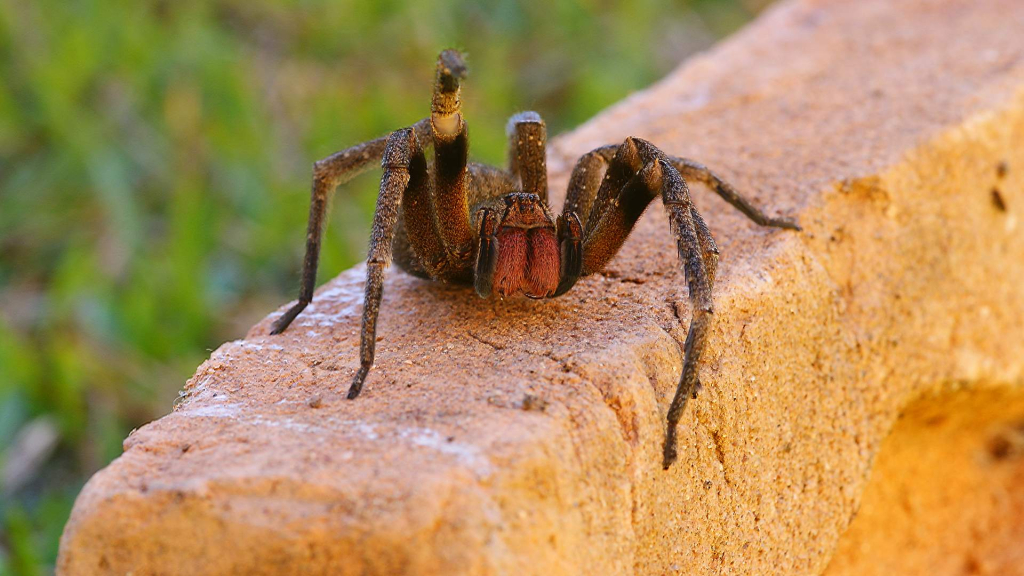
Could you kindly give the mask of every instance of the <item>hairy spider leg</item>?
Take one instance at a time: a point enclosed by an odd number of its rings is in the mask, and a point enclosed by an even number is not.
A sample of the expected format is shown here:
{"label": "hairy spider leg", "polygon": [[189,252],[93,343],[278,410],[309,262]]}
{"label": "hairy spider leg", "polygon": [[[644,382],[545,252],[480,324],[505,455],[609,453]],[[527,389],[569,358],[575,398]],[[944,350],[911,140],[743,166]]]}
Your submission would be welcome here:
{"label": "hairy spider leg", "polygon": [[419,162],[422,152],[418,145],[413,129],[408,128],[392,133],[388,138],[382,161],[383,172],[373,222],[367,261],[367,273],[360,339],[360,366],[352,381],[346,398],[353,399],[358,396],[374,360],[377,321],[383,292],[384,271],[389,266],[392,256],[392,246],[402,198],[408,188],[420,186],[428,177],[424,162]]}
{"label": "hairy spider leg", "polygon": [[[284,331],[312,300],[314,294],[320,249],[325,223],[325,217],[330,197],[338,186],[346,183],[381,160],[385,150],[387,138],[386,136],[347,148],[314,163],[310,207],[306,239],[306,246],[299,297],[296,303],[273,323],[270,334],[275,335]],[[430,124],[428,119],[423,119],[415,124],[412,128],[419,142],[426,141],[430,133]]]}
{"label": "hairy spider leg", "polygon": [[467,70],[461,55],[456,50],[445,50],[439,55],[431,107],[431,123],[434,146],[434,202],[438,224],[438,230],[446,248],[450,267],[457,270],[464,270],[472,267],[471,259],[474,237],[469,216],[467,181],[468,139],[468,127],[462,115],[460,95],[460,81],[466,76]]}
{"label": "hairy spider leg", "polygon": [[688,181],[697,181],[705,184],[727,202],[754,222],[762,226],[774,227],[800,231],[801,227],[793,220],[785,218],[774,218],[768,216],[737,191],[732,185],[722,179],[701,163],[685,158],[669,156],[668,160],[680,173]]}
{"label": "hairy spider leg", "polygon": [[[394,132],[388,139],[382,162],[384,172],[375,213],[368,260],[360,345],[360,366],[353,379],[347,397],[354,400],[359,394],[374,360],[376,327],[383,290],[384,269],[390,264],[400,203],[407,212],[404,222],[408,239],[431,277],[445,279],[445,275],[467,269],[473,250],[473,234],[469,220],[467,192],[467,166],[468,140],[467,125],[461,115],[460,81],[467,73],[460,53],[447,49],[439,55],[429,123],[434,149],[433,180],[433,203],[429,197],[429,175],[413,128]],[[445,256],[442,264],[441,248]]]}
{"label": "hairy spider leg", "polygon": [[712,312],[712,291],[717,269],[719,251],[705,222],[691,202],[684,175],[707,185],[729,203],[759,225],[800,230],[793,220],[768,217],[727,183],[701,164],[687,159],[667,156],[651,143],[635,138],[628,138],[620,145],[603,146],[583,155],[571,175],[564,211],[574,210],[586,215],[583,221],[583,276],[598,272],[616,254],[648,205],[660,192],[677,242],[679,256],[688,281],[692,312],[690,325],[684,347],[683,370],[667,416],[667,428],[662,465],[667,469],[677,457],[676,442],[677,426],[688,398],[695,398],[700,386],[697,371],[706,340]]}
{"label": "hairy spider leg", "polygon": [[[695,207],[691,207],[691,212],[701,251],[705,263],[709,286],[713,293],[719,257],[719,250],[715,241],[706,223]],[[691,393],[691,398],[695,400],[702,387],[699,377],[695,375],[695,381]]]}
{"label": "hairy spider leg", "polygon": [[[610,156],[608,148],[598,149],[586,157],[588,164],[597,169],[601,161],[608,161],[608,166],[597,190],[589,193],[594,196],[590,213],[585,224],[583,250],[583,275],[599,271],[617,252],[649,204],[660,194],[669,216],[681,263],[690,289],[691,313],[690,329],[684,345],[684,366],[673,402],[668,412],[668,428],[664,450],[664,464],[666,468],[675,460],[676,426],[685,406],[685,399],[691,396],[696,385],[697,369],[706,338],[712,307],[711,293],[713,273],[717,266],[717,249],[703,221],[698,226],[694,218],[695,212],[685,182],[673,166],[665,161],[665,155],[650,143],[628,137]],[[585,195],[581,191],[570,199],[578,205],[586,203]],[[595,177],[589,175],[588,179],[593,191]],[[709,256],[715,256],[714,262],[707,262]]]}
{"label": "hairy spider leg", "polygon": [[[668,162],[664,153],[648,142],[628,137],[614,152],[600,186],[596,192],[591,211],[585,226],[583,248],[583,275],[599,272],[618,251],[649,204],[660,194],[669,217],[672,231],[676,239],[678,254],[688,284],[691,307],[690,327],[684,346],[683,368],[673,401],[669,409],[663,463],[666,468],[676,459],[676,428],[686,403],[696,387],[698,366],[705,344],[712,311],[712,284],[717,265],[717,248],[703,220],[698,224],[686,184],[679,172]],[[606,148],[595,151],[597,155],[607,155]]]}
{"label": "hairy spider leg", "polygon": [[614,149],[610,154],[601,148],[584,154],[577,162],[570,176],[565,200],[563,204],[563,213],[572,212],[578,214],[582,225],[586,230],[598,190],[602,184],[606,171],[611,159],[614,155]]}
{"label": "hairy spider leg", "polygon": [[395,246],[400,265],[410,266],[415,262],[429,278],[445,278],[449,272],[449,257],[439,230],[438,221],[432,196],[432,187],[424,153],[415,138],[409,145],[410,172],[413,176],[401,199],[402,212],[399,217],[397,233],[405,244]]}
{"label": "hairy spider leg", "polygon": [[511,116],[506,127],[506,133],[509,140],[509,172],[513,178],[519,180],[523,192],[536,194],[544,205],[548,206],[548,191],[546,157],[546,147],[547,135],[545,123],[537,112],[527,111]]}
{"label": "hairy spider leg", "polygon": [[571,174],[561,216],[558,220],[559,237],[562,250],[561,259],[561,279],[558,287],[551,297],[558,297],[568,292],[576,283],[583,273],[583,240],[595,200],[604,180],[605,174],[613,153],[603,150],[595,150],[583,155],[577,162]]}

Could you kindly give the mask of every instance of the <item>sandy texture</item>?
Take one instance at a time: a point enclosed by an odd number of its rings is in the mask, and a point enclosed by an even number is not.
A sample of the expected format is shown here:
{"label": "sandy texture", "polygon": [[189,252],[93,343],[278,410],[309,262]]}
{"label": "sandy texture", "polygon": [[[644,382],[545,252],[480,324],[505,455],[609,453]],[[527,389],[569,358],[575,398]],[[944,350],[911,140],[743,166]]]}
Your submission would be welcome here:
{"label": "sandy texture", "polygon": [[[266,337],[274,313],[241,340],[220,347],[187,384],[185,399],[172,413],[129,436],[125,454],[87,483],[63,535],[59,568],[63,574],[643,574],[820,574],[839,550],[831,573],[863,573],[863,565],[920,549],[909,569],[1008,573],[1009,559],[986,563],[974,551],[1021,547],[1022,508],[1018,497],[1005,506],[928,486],[962,473],[967,489],[1002,495],[1024,476],[1024,460],[1008,430],[1024,418],[1024,66],[1024,3],[1015,0],[785,1],[733,38],[555,142],[549,159],[554,195],[560,197],[573,158],[597,145],[636,135],[712,166],[772,213],[797,216],[804,233],[760,229],[698,186],[693,193],[723,251],[700,399],[690,404],[680,426],[680,461],[667,473],[659,468],[664,418],[680,369],[687,319],[686,291],[662,209],[652,209],[604,274],[585,279],[567,296],[554,301],[481,301],[469,289],[433,284],[392,271],[385,286],[375,368],[357,402],[342,399],[357,364],[363,269],[357,267],[323,286],[314,303],[283,336]],[[973,527],[972,538],[932,538],[911,534],[933,510],[945,515],[926,525],[938,533],[961,521]],[[886,487],[925,496],[905,511],[894,509]],[[923,433],[938,414],[972,435]],[[1005,426],[985,427],[956,419],[970,408]],[[873,541],[879,529],[909,531],[898,546]],[[991,456],[1000,437],[1012,444],[1001,459]],[[947,455],[988,468],[944,465]],[[905,461],[918,455],[937,465],[921,469]],[[863,499],[864,513],[840,543]]]}

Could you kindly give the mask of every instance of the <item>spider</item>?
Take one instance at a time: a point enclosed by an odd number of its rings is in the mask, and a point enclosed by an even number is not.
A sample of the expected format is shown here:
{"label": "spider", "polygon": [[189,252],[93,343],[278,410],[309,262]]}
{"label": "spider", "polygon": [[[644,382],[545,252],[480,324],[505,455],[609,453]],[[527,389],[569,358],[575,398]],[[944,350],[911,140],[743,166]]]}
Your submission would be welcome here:
{"label": "spider", "polygon": [[[461,110],[460,85],[468,72],[461,53],[446,49],[438,56],[430,117],[380,138],[345,149],[315,163],[301,288],[298,301],[273,323],[270,334],[281,334],[313,299],[326,206],[332,191],[379,160],[383,170],[369,245],[360,342],[360,365],[346,397],[357,398],[374,360],[377,319],[382,297],[384,272],[393,258],[404,271],[425,279],[473,285],[479,297],[523,295],[537,300],[565,295],[580,278],[600,271],[617,253],[647,206],[660,195],[667,211],[689,291],[692,311],[679,383],[667,415],[667,429],[663,451],[663,467],[667,470],[676,458],[676,429],[688,398],[695,398],[700,386],[697,371],[712,313],[712,289],[720,253],[705,222],[692,203],[684,177],[703,182],[758,225],[801,230],[794,220],[770,218],[702,164],[668,155],[646,140],[629,136],[622,144],[599,147],[581,157],[572,172],[562,213],[556,217],[548,205],[545,123],[536,112],[521,112],[508,120],[509,166],[505,169],[468,161],[467,125]],[[423,149],[433,145],[433,163],[428,162]]]}

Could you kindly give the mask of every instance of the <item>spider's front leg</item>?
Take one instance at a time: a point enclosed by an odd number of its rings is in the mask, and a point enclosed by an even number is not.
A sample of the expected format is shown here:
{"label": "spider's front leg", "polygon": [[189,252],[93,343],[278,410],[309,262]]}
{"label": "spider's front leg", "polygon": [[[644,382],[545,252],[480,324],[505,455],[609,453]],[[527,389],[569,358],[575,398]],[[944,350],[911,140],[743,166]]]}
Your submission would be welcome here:
{"label": "spider's front leg", "polygon": [[391,262],[393,241],[400,202],[407,190],[422,187],[428,177],[422,151],[418,144],[413,129],[404,129],[395,132],[388,138],[382,161],[383,173],[373,221],[367,264],[367,273],[360,339],[360,366],[351,384],[347,397],[352,400],[359,394],[374,360],[377,321],[383,290],[384,271]]}
{"label": "spider's front leg", "polygon": [[792,219],[777,217],[771,217],[766,214],[741,194],[730,184],[721,178],[701,163],[685,158],[669,156],[668,160],[686,180],[702,182],[726,201],[754,222],[761,226],[774,227],[799,231],[802,230],[798,223]]}
{"label": "spider's front leg", "polygon": [[467,74],[466,66],[460,53],[454,50],[445,50],[439,55],[431,107],[431,123],[434,148],[434,204],[436,208],[437,228],[448,257],[448,269],[454,272],[472,267],[468,259],[472,252],[473,233],[469,217],[467,181],[468,139],[468,126],[463,117],[461,106],[461,81]]}
{"label": "spider's front leg", "polygon": [[[314,294],[321,242],[325,226],[325,217],[330,197],[337,187],[345,183],[366,170],[375,162],[380,161],[385,152],[388,138],[383,137],[340,151],[314,163],[312,188],[300,293],[297,302],[272,324],[270,334],[274,335],[282,333],[310,303]],[[430,126],[429,120],[425,119],[416,123],[412,128],[418,142],[422,144],[429,136]]]}
{"label": "spider's front leg", "polygon": [[[684,347],[683,371],[667,416],[667,428],[663,454],[663,466],[667,469],[676,459],[677,426],[688,398],[693,397],[699,387],[697,370],[706,341],[712,313],[712,290],[718,264],[718,249],[705,222],[692,203],[685,181],[671,159],[651,144],[640,139],[628,138],[621,146],[598,148],[582,158],[574,171],[566,201],[566,209],[585,207],[591,208],[584,222],[583,261],[583,276],[600,271],[618,251],[647,206],[660,194],[669,216],[680,260],[688,283],[692,317]],[[724,198],[753,219],[764,225],[799,229],[792,221],[766,217],[730,187],[701,166],[685,160],[687,169],[712,183]],[[603,165],[607,166],[603,173],[598,172]]]}

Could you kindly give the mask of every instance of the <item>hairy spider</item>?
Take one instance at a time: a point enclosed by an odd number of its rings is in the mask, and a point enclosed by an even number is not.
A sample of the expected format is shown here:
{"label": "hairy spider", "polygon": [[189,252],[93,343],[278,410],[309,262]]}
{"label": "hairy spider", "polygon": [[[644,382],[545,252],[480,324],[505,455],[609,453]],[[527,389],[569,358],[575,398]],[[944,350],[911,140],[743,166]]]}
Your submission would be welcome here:
{"label": "hairy spider", "polygon": [[[599,147],[581,157],[572,172],[562,213],[556,219],[548,205],[545,123],[535,111],[512,115],[507,125],[510,148],[508,169],[468,162],[467,126],[460,108],[460,82],[468,72],[460,52],[445,49],[438,57],[430,117],[383,137],[343,150],[315,163],[301,290],[298,301],[273,324],[271,334],[280,334],[312,300],[328,196],[338,187],[380,159],[383,171],[370,240],[360,346],[360,365],[348,393],[349,400],[358,396],[374,360],[376,325],[382,296],[384,271],[393,258],[404,271],[422,278],[473,285],[479,297],[524,295],[536,299],[558,297],[572,288],[579,278],[600,271],[617,253],[647,206],[660,194],[668,215],[687,283],[692,310],[679,383],[668,413],[662,465],[667,469],[676,458],[676,428],[688,398],[699,391],[697,370],[712,312],[712,291],[719,251],[702,217],[692,204],[684,177],[702,182],[759,225],[800,230],[795,221],[767,216],[701,163],[667,155],[647,141],[629,136],[622,144]],[[433,145],[433,162],[429,164],[422,149]]]}

